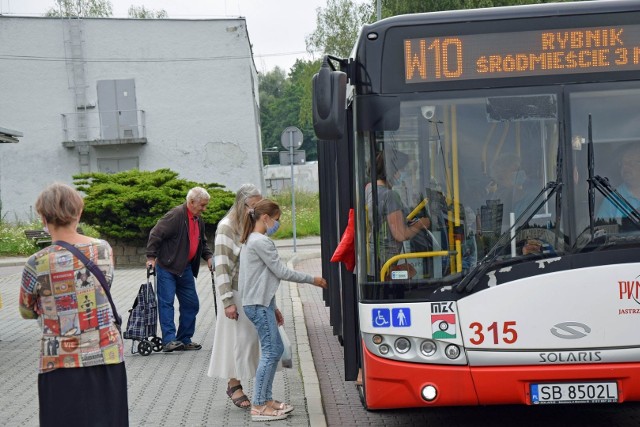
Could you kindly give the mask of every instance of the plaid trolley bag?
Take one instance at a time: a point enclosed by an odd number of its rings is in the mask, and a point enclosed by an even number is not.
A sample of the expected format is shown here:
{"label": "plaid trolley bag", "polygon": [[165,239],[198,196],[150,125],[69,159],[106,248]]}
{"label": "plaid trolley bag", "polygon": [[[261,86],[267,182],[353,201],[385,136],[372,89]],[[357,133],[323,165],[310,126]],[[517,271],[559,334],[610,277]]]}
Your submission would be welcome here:
{"label": "plaid trolley bag", "polygon": [[[137,296],[132,307],[129,311],[129,317],[126,329],[123,335],[125,339],[133,339],[131,353],[134,354],[139,353],[144,356],[150,355],[154,351],[159,352],[163,348],[161,338],[156,335],[158,314],[158,310],[156,297],[153,285],[149,279],[153,275],[155,278],[155,271],[150,267],[147,268],[147,281],[141,285]],[[136,341],[138,343],[136,352]]]}

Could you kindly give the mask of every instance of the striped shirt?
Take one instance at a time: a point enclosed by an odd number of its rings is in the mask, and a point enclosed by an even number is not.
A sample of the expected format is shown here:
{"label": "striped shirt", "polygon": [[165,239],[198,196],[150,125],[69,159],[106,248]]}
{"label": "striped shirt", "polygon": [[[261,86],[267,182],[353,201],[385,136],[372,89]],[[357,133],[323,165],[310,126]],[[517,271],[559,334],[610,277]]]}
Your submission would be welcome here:
{"label": "striped shirt", "polygon": [[232,290],[238,291],[238,279],[239,259],[241,248],[239,232],[236,232],[232,226],[230,218],[226,216],[218,223],[214,243],[215,285],[225,308],[235,304],[239,305],[240,302],[235,302],[233,298],[233,294]]}

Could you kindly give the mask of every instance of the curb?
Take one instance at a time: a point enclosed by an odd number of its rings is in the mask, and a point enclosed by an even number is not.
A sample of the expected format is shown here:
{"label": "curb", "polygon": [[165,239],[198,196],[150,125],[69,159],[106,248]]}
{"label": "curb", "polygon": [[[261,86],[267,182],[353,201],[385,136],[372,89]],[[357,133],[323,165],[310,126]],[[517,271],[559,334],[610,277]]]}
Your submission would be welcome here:
{"label": "curb", "polygon": [[[291,297],[294,320],[296,340],[296,350],[299,358],[300,368],[302,375],[304,392],[306,401],[310,427],[326,427],[327,423],[323,408],[319,381],[308,337],[306,321],[299,292],[299,284],[294,282],[288,282]],[[297,254],[287,261],[287,266],[292,269],[297,262],[320,257],[320,251],[315,251],[301,254]],[[304,327],[298,327],[298,325],[304,325]]]}

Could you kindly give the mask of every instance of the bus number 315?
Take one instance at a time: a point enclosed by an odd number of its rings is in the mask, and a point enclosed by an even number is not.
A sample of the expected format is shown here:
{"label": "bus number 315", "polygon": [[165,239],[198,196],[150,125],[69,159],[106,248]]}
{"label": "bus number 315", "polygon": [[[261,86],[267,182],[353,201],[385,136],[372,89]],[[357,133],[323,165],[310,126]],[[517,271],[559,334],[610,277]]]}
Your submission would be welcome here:
{"label": "bus number 315", "polygon": [[473,336],[470,340],[471,343],[475,345],[480,345],[485,342],[486,335],[490,335],[493,339],[493,344],[497,344],[501,341],[507,344],[512,344],[516,342],[518,337],[516,329],[515,330],[516,322],[514,321],[507,321],[502,324],[501,332],[499,326],[499,322],[493,322],[485,328],[483,324],[478,322],[474,322],[469,325],[469,328],[473,330]]}

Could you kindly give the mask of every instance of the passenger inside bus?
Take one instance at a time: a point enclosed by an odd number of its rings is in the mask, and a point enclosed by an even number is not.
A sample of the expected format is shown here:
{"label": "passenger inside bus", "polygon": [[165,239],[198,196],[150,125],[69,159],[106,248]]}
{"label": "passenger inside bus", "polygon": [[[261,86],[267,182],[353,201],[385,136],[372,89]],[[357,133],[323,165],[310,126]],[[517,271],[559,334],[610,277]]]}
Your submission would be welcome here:
{"label": "passenger inside bus", "polygon": [[[505,233],[513,225],[511,215],[513,213],[513,222],[517,220],[524,212],[538,190],[533,182],[527,179],[527,175],[521,164],[520,157],[514,153],[502,153],[492,163],[489,173],[491,180],[485,188],[486,205],[481,207],[482,227],[484,232],[493,232],[495,236]],[[531,237],[531,230],[518,232],[516,236],[517,253],[524,255],[552,252],[551,244],[539,236]],[[536,229],[536,234],[544,234],[541,229]]]}
{"label": "passenger inside bus", "polygon": [[506,231],[511,225],[510,218],[510,214],[514,213],[515,217],[521,214],[525,207],[525,193],[526,175],[521,166],[519,155],[512,153],[499,155],[493,162],[490,168],[490,176],[491,180],[485,188],[486,193],[487,205],[497,208],[493,210],[495,211],[497,223],[502,225],[502,232]]}
{"label": "passenger inside bus", "polygon": [[[398,193],[393,190],[393,186],[398,180],[402,170],[408,163],[410,157],[402,152],[393,149],[388,151],[389,163],[385,162],[385,153],[381,152],[377,154],[375,163],[377,196],[377,209],[374,209],[374,199],[371,183],[367,184],[365,191],[366,204],[368,213],[368,275],[373,278],[377,275],[376,268],[380,268],[389,258],[402,253],[404,241],[411,239],[430,227],[431,221],[427,216],[408,223],[406,219],[407,210],[403,204]],[[378,252],[377,264],[375,261],[376,245]],[[374,223],[374,212],[378,212]],[[373,234],[377,228],[377,234]]]}
{"label": "passenger inside bus", "polygon": [[[621,150],[618,160],[618,164],[621,181],[621,185],[617,185],[616,191],[636,210],[640,208],[640,144],[637,143],[628,145]],[[596,217],[601,219],[610,220],[610,219],[621,220],[623,216],[622,212],[617,208],[608,199],[604,199],[597,212]]]}

